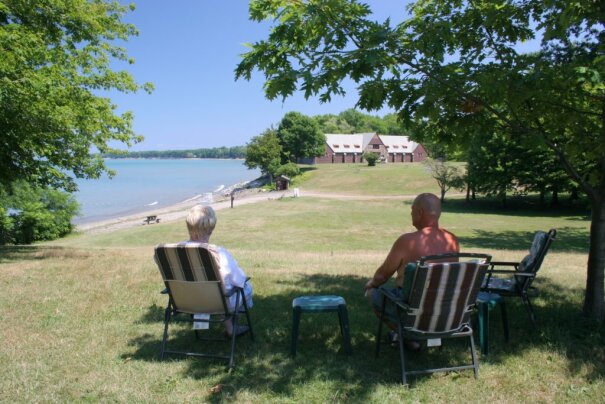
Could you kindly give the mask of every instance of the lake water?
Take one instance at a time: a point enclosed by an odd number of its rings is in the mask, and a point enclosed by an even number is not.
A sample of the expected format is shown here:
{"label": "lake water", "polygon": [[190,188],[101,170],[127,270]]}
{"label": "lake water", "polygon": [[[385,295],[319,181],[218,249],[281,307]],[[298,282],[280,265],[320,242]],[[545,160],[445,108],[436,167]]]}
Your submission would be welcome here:
{"label": "lake water", "polygon": [[240,160],[190,159],[106,159],[106,166],[118,172],[111,180],[105,176],[97,180],[77,180],[79,190],[75,195],[81,206],[81,216],[75,219],[73,223],[84,223],[107,219],[164,207],[207,193],[244,181],[252,180],[260,176],[259,170],[248,170]]}

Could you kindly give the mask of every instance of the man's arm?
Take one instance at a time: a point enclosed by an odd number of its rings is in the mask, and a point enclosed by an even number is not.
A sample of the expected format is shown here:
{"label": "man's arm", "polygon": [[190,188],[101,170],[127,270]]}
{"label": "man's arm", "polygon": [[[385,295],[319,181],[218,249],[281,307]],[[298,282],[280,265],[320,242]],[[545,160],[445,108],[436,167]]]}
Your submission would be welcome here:
{"label": "man's arm", "polygon": [[375,288],[383,284],[389,280],[405,260],[409,247],[409,238],[403,235],[394,243],[384,262],[376,271],[373,277],[365,284],[365,289]]}

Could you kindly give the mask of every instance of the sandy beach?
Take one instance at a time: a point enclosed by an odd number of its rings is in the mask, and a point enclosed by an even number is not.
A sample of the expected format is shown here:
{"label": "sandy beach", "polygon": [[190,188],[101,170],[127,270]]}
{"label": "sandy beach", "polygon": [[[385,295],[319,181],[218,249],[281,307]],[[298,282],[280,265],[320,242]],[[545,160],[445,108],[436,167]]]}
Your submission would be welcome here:
{"label": "sandy beach", "polygon": [[[155,210],[143,213],[137,213],[130,215],[94,222],[76,225],[76,232],[95,233],[101,233],[110,232],[121,229],[144,225],[144,219],[149,215],[156,215],[161,221],[161,223],[183,220],[191,207],[204,201],[203,197],[201,196],[194,198]],[[234,207],[241,205],[280,198],[291,195],[293,191],[264,191],[260,188],[249,188],[238,191],[235,195]],[[223,192],[219,195],[214,195],[213,202],[209,204],[216,210],[230,208],[231,204],[231,200],[228,193]]]}

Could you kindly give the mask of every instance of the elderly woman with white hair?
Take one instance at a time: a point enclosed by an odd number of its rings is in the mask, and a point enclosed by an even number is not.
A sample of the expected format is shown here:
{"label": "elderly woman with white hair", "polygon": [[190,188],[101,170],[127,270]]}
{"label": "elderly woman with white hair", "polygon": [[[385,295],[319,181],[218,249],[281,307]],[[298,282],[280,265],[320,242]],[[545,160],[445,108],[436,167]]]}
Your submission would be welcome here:
{"label": "elderly woman with white hair", "polygon": [[[235,287],[243,288],[246,301],[248,308],[252,307],[252,290],[250,282],[246,282],[246,276],[233,257],[224,247],[211,245],[209,246],[218,253],[220,275],[222,279],[226,295],[230,296],[228,300],[230,309],[234,309],[236,301],[236,294],[232,292]],[[201,205],[195,205],[190,211],[186,219],[187,226],[190,238],[186,243],[194,243],[209,244],[209,240],[216,225],[217,219],[216,214],[212,207]],[[248,331],[248,326],[244,325],[238,325],[236,330],[233,329],[233,324],[231,320],[227,320],[224,322],[226,333],[230,336],[235,332],[237,336]]]}

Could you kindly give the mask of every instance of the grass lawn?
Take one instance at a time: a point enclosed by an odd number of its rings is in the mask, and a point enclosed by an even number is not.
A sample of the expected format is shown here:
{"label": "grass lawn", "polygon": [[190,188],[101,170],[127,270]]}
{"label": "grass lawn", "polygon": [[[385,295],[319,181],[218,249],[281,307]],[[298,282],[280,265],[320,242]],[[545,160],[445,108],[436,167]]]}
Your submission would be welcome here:
{"label": "grass lawn", "polygon": [[365,164],[327,164],[305,167],[307,178],[303,185],[304,189],[321,192],[331,192],[336,191],[343,194],[388,195],[415,195],[422,192],[433,192],[438,194],[439,189],[435,181],[430,179],[423,164],[419,163],[405,164],[379,164],[374,167],[369,167]]}
{"label": "grass lawn", "polygon": [[[98,235],[82,235],[31,247],[6,247],[0,250],[0,310],[3,326],[0,332],[0,362],[5,376],[0,380],[1,401],[137,401],[346,402],[418,401],[423,402],[529,401],[550,402],[603,402],[605,398],[605,339],[603,330],[581,318],[589,223],[584,212],[570,211],[542,212],[531,209],[500,210],[477,203],[470,206],[458,199],[446,203],[441,223],[459,236],[464,251],[488,252],[498,260],[519,260],[525,255],[534,231],[556,227],[560,231],[536,282],[542,293],[534,301],[540,329],[532,333],[524,308],[514,299],[508,302],[512,341],[505,345],[498,313],[492,315],[490,355],[480,358],[480,377],[475,381],[471,371],[412,378],[410,389],[399,385],[398,351],[385,345],[378,360],[373,358],[373,336],[378,324],[363,296],[363,284],[383,259],[396,235],[411,230],[408,201],[374,199],[361,201],[302,198],[276,200],[219,211],[219,222],[212,241],[228,247],[252,280],[255,293],[252,315],[258,340],[253,343],[247,336],[238,341],[237,368],[228,375],[224,362],[176,357],[158,361],[166,296],[158,294],[164,285],[152,258],[155,243],[186,239],[186,229],[183,223],[165,223]],[[338,294],[346,298],[352,334],[353,357],[344,356],[335,314],[303,315],[297,358],[289,357],[292,298],[306,294]],[[401,195],[437,188],[417,171],[418,184],[405,188],[404,168],[377,166],[378,177],[372,171],[364,178],[397,178]],[[451,342],[442,350],[432,349],[410,355],[411,365],[453,360],[467,352],[459,342]],[[345,177],[337,168],[355,173],[365,167],[350,166],[315,169],[308,183],[316,189]],[[173,334],[176,344],[196,344],[188,325]],[[365,184],[353,192],[348,185],[332,191],[379,195],[377,184]],[[222,384],[222,392],[212,393],[211,387]],[[414,164],[408,170],[420,170]]]}

